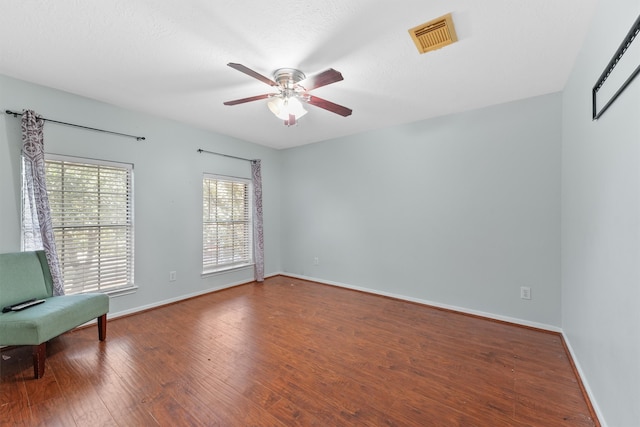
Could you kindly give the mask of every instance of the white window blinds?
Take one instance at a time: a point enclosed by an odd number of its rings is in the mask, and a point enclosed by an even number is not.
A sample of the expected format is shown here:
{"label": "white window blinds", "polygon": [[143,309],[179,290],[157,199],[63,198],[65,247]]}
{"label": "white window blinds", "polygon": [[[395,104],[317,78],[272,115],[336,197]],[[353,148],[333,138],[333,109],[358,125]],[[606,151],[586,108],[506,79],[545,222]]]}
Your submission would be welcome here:
{"label": "white window blinds", "polygon": [[134,238],[133,221],[133,165],[56,156],[47,156],[45,164],[47,189],[57,250],[60,261],[66,294],[88,292],[110,292],[133,288],[134,269],[133,242]]}
{"label": "white window blinds", "polygon": [[203,274],[249,265],[253,264],[251,208],[250,202],[251,184],[249,180],[205,174],[203,178]]}

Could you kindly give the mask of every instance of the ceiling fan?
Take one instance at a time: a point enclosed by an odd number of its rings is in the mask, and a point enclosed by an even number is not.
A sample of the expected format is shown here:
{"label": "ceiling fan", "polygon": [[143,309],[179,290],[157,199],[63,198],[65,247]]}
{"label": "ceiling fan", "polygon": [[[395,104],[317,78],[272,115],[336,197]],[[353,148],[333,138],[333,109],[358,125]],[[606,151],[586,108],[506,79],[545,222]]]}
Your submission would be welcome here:
{"label": "ceiling fan", "polygon": [[230,106],[269,98],[268,107],[277,117],[283,120],[286,126],[296,125],[298,119],[307,113],[302,104],[307,103],[345,117],[352,115],[352,110],[348,108],[309,94],[311,90],[343,80],[342,74],[331,68],[316,75],[307,78],[304,73],[299,70],[291,68],[285,68],[277,69],[273,75],[273,80],[256,72],[241,64],[235,63],[228,63],[229,66],[275,88],[277,92],[264,94],[225,102],[223,103]]}

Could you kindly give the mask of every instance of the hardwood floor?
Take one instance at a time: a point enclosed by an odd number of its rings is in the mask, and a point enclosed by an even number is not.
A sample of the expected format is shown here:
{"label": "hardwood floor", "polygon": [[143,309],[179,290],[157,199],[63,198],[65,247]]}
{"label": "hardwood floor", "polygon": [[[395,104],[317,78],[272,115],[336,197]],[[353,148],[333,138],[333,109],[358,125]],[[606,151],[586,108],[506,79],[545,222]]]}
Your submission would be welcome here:
{"label": "hardwood floor", "polygon": [[45,377],[34,381],[29,347],[11,348],[0,353],[0,425],[103,426],[471,426],[597,426],[559,335],[427,307],[417,304],[284,277],[268,278],[264,285],[247,284],[108,322],[106,342],[99,342],[95,326],[67,333],[49,342]]}

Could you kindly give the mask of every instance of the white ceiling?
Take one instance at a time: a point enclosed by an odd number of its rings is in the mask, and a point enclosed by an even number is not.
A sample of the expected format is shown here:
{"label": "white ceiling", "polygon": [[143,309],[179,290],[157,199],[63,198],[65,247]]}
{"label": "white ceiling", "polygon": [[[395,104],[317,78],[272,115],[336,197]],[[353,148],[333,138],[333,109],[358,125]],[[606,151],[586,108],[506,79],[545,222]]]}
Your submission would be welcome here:
{"label": "white ceiling", "polygon": [[[25,0],[3,2],[0,11],[0,73],[128,108],[154,114],[274,148],[285,148],[562,90],[580,49],[597,0],[307,0],[237,0],[233,1],[205,0]],[[223,106],[224,101],[272,92],[270,86],[226,66],[228,62],[238,62],[270,78],[276,68],[295,67],[309,76],[331,67],[341,72],[345,80],[314,90],[312,94],[353,109],[353,115],[345,118],[312,106],[296,126],[288,128],[268,110],[265,100],[234,106]],[[451,12],[459,39],[458,43],[420,55],[406,30]]]}

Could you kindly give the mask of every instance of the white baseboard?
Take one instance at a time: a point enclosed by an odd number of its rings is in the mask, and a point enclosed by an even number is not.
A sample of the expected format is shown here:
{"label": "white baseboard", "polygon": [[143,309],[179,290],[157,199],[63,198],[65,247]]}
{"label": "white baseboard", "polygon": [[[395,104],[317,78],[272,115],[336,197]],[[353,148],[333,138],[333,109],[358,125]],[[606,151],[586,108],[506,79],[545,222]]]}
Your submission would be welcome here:
{"label": "white baseboard", "polygon": [[[230,288],[253,282],[251,281],[244,280],[206,289],[196,292],[182,295],[172,298],[156,302],[135,308],[114,313],[109,313],[109,319],[114,319],[119,317],[126,316],[139,312],[159,307],[187,299]],[[281,274],[279,273],[265,275],[265,278],[272,277]]]}
{"label": "white baseboard", "polygon": [[562,329],[556,326],[505,316],[495,314],[436,302],[378,290],[374,289],[350,285],[307,276],[299,275],[288,273],[280,273],[281,275],[306,280],[317,282],[323,284],[355,290],[372,294],[379,295],[435,307],[472,315],[483,317],[538,329],[561,333]]}
{"label": "white baseboard", "polygon": [[586,392],[600,423],[601,427],[607,427],[606,420],[605,422],[604,416],[599,407],[583,371],[567,336],[562,332],[563,339],[570,354],[572,360]]}

